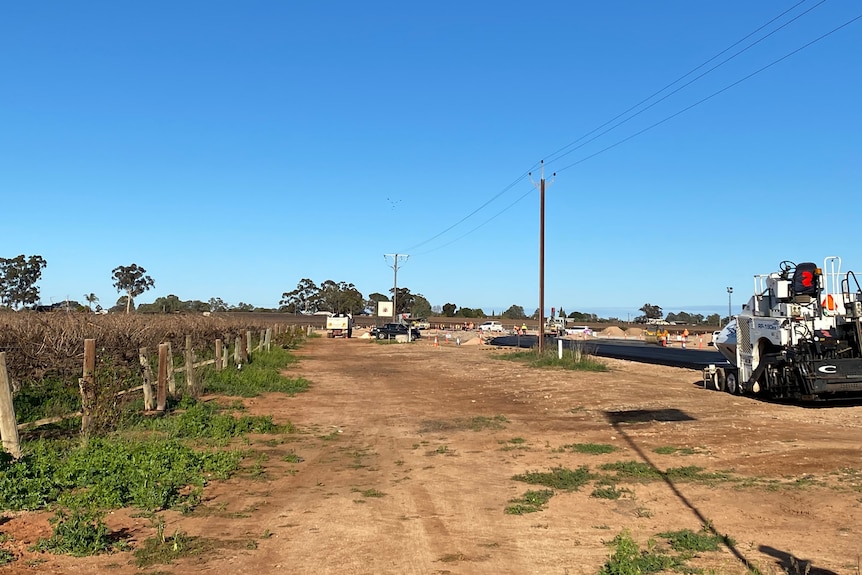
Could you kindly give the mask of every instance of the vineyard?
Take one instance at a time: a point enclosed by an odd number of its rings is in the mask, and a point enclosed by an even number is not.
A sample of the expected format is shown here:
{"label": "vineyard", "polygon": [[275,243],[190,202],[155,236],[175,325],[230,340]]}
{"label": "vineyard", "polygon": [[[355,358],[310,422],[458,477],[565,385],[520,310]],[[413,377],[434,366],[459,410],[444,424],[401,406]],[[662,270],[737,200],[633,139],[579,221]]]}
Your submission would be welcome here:
{"label": "vineyard", "polygon": [[[294,359],[290,352],[305,339],[305,328],[245,317],[181,315],[158,316],[12,312],[0,314],[0,410],[5,454],[0,452],[0,510],[52,510],[54,535],[28,550],[83,555],[108,551],[124,544],[107,532],[101,519],[108,510],[132,506],[149,513],[170,509],[194,509],[204,485],[212,479],[224,479],[242,471],[245,454],[231,446],[231,439],[249,433],[280,434],[292,432],[289,424],[275,425],[269,417],[243,415],[241,404],[221,404],[221,396],[251,397],[270,390],[293,394],[307,388],[306,380],[284,378],[279,372]],[[17,559],[16,551],[6,549],[9,537],[0,538],[0,565]]]}

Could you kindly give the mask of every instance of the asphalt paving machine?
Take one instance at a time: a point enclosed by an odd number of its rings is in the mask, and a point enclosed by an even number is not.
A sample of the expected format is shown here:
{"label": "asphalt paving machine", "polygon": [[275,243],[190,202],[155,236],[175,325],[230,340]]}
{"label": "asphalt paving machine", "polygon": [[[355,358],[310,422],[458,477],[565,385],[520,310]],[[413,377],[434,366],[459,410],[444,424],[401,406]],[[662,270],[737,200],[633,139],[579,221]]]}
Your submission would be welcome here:
{"label": "asphalt paving machine", "polygon": [[842,274],[840,256],[826,257],[822,267],[810,262],[796,264],[789,261],[781,262],[778,272],[755,276],[755,292],[740,313],[723,328],[714,341],[715,348],[730,362],[730,366],[710,366],[704,370],[704,380],[732,394],[750,393],[778,399],[823,400],[862,396],[862,289],[852,270]]}

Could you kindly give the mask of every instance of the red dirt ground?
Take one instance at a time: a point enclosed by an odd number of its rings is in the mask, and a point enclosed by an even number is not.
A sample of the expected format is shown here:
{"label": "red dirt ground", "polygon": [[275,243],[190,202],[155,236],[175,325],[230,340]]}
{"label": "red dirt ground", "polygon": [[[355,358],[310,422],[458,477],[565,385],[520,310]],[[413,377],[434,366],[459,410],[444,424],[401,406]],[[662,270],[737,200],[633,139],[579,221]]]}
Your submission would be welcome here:
{"label": "red dirt ground", "polygon": [[[793,562],[810,562],[810,574],[859,574],[862,551],[862,406],[812,407],[777,404],[701,389],[699,372],[611,360],[605,373],[537,369],[495,357],[508,352],[483,346],[432,345],[427,339],[417,343],[383,345],[367,340],[311,339],[288,375],[301,375],[313,382],[308,392],[292,397],[273,394],[245,401],[250,414],[272,414],[276,422],[293,422],[300,432],[282,437],[252,437],[247,448],[266,456],[260,478],[241,477],[208,486],[203,505],[189,516],[166,511],[167,535],[179,531],[216,540],[213,551],[166,565],[137,568],[130,552],[81,559],[27,551],[34,541],[51,533],[46,514],[7,514],[0,530],[9,539],[1,545],[19,557],[0,572],[36,574],[111,573],[354,574],[596,574],[608,558],[608,542],[626,528],[644,550],[650,538],[665,548],[660,532],[709,526],[733,539],[733,547],[697,554],[686,565],[716,574],[746,574],[752,566],[764,574],[795,573]],[[709,472],[729,472],[735,480],[628,482],[620,500],[592,497],[594,483],[572,492],[557,491],[541,512],[521,515],[504,514],[508,501],[538,487],[514,480],[513,475],[559,467],[598,469],[602,463],[640,461],[661,469],[698,466]],[[126,531],[133,546],[156,534],[152,522],[125,509],[107,517],[110,528]],[[577,443],[611,444],[619,450],[609,454],[582,454],[563,447]],[[496,424],[477,431],[469,428],[469,421]],[[680,449],[668,455],[655,452],[661,447]],[[291,453],[303,458],[296,464],[284,460]]]}

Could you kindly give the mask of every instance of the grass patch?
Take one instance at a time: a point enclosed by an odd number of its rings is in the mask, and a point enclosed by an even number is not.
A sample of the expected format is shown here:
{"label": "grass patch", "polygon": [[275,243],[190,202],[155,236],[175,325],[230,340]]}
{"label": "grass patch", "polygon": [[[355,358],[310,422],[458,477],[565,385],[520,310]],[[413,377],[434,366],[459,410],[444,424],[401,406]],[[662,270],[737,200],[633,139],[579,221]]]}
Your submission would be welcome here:
{"label": "grass patch", "polygon": [[284,461],[290,463],[300,463],[304,461],[302,457],[298,455],[292,450],[281,459]]}
{"label": "grass patch", "polygon": [[613,472],[617,480],[651,481],[661,479],[663,476],[660,470],[644,462],[632,461],[622,461],[618,462],[608,463],[600,465],[600,470]]}
{"label": "grass patch", "polygon": [[719,550],[721,544],[733,544],[732,540],[726,536],[718,535],[710,532],[706,526],[701,531],[697,532],[687,529],[659,533],[658,536],[667,539],[670,545],[674,550],[682,552],[698,552],[715,551]]}
{"label": "grass patch", "polygon": [[550,367],[571,370],[601,372],[609,371],[608,366],[594,356],[585,352],[580,346],[576,346],[568,350],[564,350],[563,357],[559,358],[556,350],[547,350],[540,356],[537,350],[518,351],[497,356],[501,359],[520,362],[536,368],[546,368]]}
{"label": "grass patch", "polygon": [[625,493],[631,493],[631,491],[625,488],[617,489],[616,485],[607,485],[596,487],[591,494],[591,497],[602,499],[615,500],[620,499]]}
{"label": "grass patch", "polygon": [[18,461],[8,459],[0,464],[0,509],[31,510],[43,509],[56,502],[82,507],[110,509],[132,506],[149,510],[194,506],[199,500],[200,490],[210,478],[225,479],[238,469],[242,456],[238,451],[199,452],[173,439],[151,439],[132,441],[115,437],[91,439],[86,445],[56,441],[40,441],[28,445],[28,453]]}
{"label": "grass patch", "polygon": [[252,355],[252,360],[240,369],[233,367],[218,371],[211,367],[206,368],[203,372],[202,377],[203,387],[207,393],[216,393],[229,396],[253,397],[265,392],[279,392],[291,395],[308,390],[309,382],[302,378],[288,378],[281,375],[280,371],[290,364],[298,361],[288,350],[274,346],[270,352]]}
{"label": "grass patch", "polygon": [[0,549],[0,566],[5,565],[12,563],[15,559],[15,555],[11,552],[5,549]]}
{"label": "grass patch", "polygon": [[134,552],[136,567],[146,567],[158,564],[169,564],[176,560],[186,557],[200,555],[213,549],[214,545],[208,540],[198,537],[190,536],[178,530],[171,536],[166,536],[164,532],[164,522],[160,517],[157,536],[148,538]]}
{"label": "grass patch", "polygon": [[620,461],[601,465],[600,470],[614,472],[614,478],[619,481],[624,480],[645,482],[665,479],[675,481],[702,482],[706,483],[736,480],[730,474],[723,472],[705,472],[702,467],[694,466],[675,467],[662,471],[647,463],[635,461]]}
{"label": "grass patch", "polygon": [[644,575],[663,571],[681,566],[683,560],[657,551],[651,541],[646,551],[641,550],[628,531],[624,530],[608,544],[613,547],[613,551],[599,572],[599,575]]}
{"label": "grass patch", "polygon": [[530,448],[526,443],[526,439],[520,437],[516,437],[508,440],[498,440],[498,444],[503,445],[500,449],[501,451],[524,450],[529,450]]}
{"label": "grass patch", "polygon": [[561,450],[566,450],[578,453],[587,454],[606,454],[618,451],[618,448],[612,445],[607,444],[585,443],[576,443],[574,444],[569,444],[561,446]]}
{"label": "grass patch", "polygon": [[553,468],[547,472],[530,472],[523,474],[513,476],[514,480],[532,484],[542,485],[548,487],[559,490],[570,491],[574,491],[579,489],[594,478],[587,466],[582,466],[574,470],[561,467]]}
{"label": "grass patch", "polygon": [[52,537],[40,539],[32,548],[33,550],[58,554],[67,554],[80,557],[110,552],[115,548],[115,542],[110,538],[110,533],[103,520],[103,512],[75,509],[67,512],[61,508],[50,521],[53,528]]}
{"label": "grass patch", "polygon": [[509,501],[510,505],[505,508],[505,514],[521,515],[541,511],[554,494],[553,490],[541,490],[535,491],[531,490],[526,492],[521,498],[513,499]]}
{"label": "grass patch", "polygon": [[271,416],[243,416],[237,417],[230,413],[225,413],[218,404],[199,402],[186,397],[178,407],[178,411],[168,417],[152,418],[139,418],[137,427],[161,432],[170,438],[183,439],[212,439],[224,441],[250,433],[269,434],[295,432],[295,427],[291,424],[277,425],[273,423]]}
{"label": "grass patch", "polygon": [[470,430],[479,432],[488,429],[498,430],[504,428],[509,419],[502,415],[497,415],[492,417],[481,416],[477,416],[470,418],[458,418],[451,420],[426,420],[422,422],[419,429],[419,433],[426,433],[460,431]]}

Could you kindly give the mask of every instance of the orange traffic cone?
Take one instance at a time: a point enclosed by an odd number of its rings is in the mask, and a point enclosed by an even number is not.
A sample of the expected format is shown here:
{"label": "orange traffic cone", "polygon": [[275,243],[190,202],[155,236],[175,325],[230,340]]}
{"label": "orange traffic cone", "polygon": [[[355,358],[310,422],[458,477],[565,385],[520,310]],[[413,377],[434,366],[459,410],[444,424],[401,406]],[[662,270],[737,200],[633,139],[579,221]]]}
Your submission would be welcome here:
{"label": "orange traffic cone", "polygon": [[435,334],[433,345],[434,347],[438,347],[438,339],[436,335]]}

